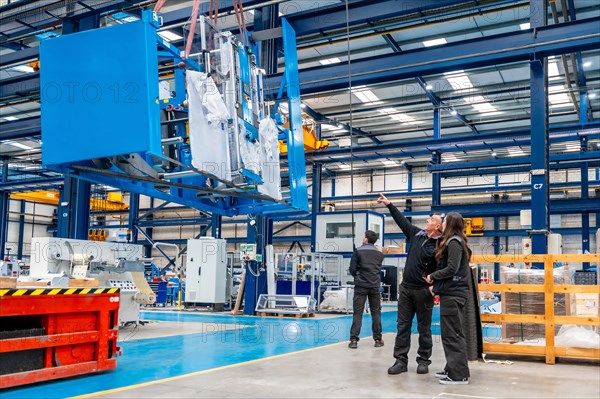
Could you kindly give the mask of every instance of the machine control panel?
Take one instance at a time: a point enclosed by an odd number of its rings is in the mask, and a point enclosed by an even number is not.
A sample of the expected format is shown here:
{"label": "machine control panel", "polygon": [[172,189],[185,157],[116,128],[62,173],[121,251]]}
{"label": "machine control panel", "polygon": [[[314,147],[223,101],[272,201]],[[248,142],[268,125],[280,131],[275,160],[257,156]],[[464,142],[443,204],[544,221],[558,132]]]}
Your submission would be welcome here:
{"label": "machine control panel", "polygon": [[[240,247],[240,259],[243,261],[259,261],[257,258],[256,244],[241,244]],[[262,260],[262,256],[260,256],[260,262]]]}

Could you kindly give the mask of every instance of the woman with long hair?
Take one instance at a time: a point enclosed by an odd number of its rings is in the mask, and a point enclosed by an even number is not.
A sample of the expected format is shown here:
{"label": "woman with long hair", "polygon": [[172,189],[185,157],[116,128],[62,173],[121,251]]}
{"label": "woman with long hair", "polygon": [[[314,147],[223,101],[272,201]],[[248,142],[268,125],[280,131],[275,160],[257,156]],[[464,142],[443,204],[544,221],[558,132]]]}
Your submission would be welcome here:
{"label": "woman with long hair", "polygon": [[438,261],[437,270],[424,278],[426,282],[433,283],[433,292],[440,296],[441,338],[447,363],[443,372],[436,373],[439,383],[445,385],[468,384],[470,376],[467,354],[467,347],[464,328],[465,308],[467,304],[469,285],[471,274],[469,262],[472,252],[468,245],[467,239],[464,233],[464,221],[462,215],[456,212],[447,213],[442,225],[443,234],[436,251],[436,257]]}

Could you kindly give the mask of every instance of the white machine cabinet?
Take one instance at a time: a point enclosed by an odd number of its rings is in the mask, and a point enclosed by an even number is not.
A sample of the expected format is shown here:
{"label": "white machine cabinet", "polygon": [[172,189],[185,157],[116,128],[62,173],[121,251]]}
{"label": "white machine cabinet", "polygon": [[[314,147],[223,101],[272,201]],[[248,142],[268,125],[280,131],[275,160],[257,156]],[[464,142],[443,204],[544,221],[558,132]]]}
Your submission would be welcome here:
{"label": "white machine cabinet", "polygon": [[226,301],[227,263],[226,241],[222,239],[217,239],[208,237],[204,237],[199,239],[191,239],[187,241],[186,277],[185,286],[185,302],[186,306],[194,304],[203,305],[212,305],[215,310],[222,310]]}

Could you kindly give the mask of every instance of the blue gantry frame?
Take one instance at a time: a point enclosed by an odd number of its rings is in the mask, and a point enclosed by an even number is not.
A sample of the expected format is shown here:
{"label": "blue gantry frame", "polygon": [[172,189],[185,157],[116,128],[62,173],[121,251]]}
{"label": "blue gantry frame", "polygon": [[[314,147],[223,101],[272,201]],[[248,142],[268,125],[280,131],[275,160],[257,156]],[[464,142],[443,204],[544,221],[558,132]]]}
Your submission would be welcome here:
{"label": "blue gantry frame", "polygon": [[[198,198],[196,188],[206,187],[207,177],[199,175],[177,179],[175,183],[188,185],[183,187],[171,187],[169,193],[157,188],[156,182],[128,177],[115,165],[106,165],[104,170],[97,171],[98,159],[135,153],[151,165],[171,160],[163,154],[160,114],[162,108],[180,106],[185,98],[184,73],[180,70],[175,70],[176,98],[159,101],[159,86],[158,59],[171,58],[175,65],[181,62],[180,51],[157,34],[156,29],[160,27],[158,14],[146,10],[139,21],[52,38],[42,42],[40,54],[44,67],[41,74],[43,163],[51,169],[86,180],[185,205],[208,212],[230,216],[247,213],[269,214],[289,212],[308,213],[308,202],[299,90],[289,90],[296,93],[289,98],[291,126],[286,132],[291,200],[284,203],[235,195],[219,197],[209,196]],[[285,87],[299,87],[294,29],[284,20],[284,48],[287,72],[285,79]],[[184,142],[177,144],[178,160],[185,165],[178,165],[174,171],[185,171],[192,164],[188,145]],[[257,53],[256,45],[253,50],[240,48],[240,58],[243,62],[251,51]],[[202,70],[201,66],[188,59],[184,61],[189,69]],[[180,124],[176,132],[185,139],[185,125]],[[250,176],[250,180],[260,182],[260,176]],[[249,71],[241,77],[250,78]],[[246,122],[252,116],[244,114]]]}

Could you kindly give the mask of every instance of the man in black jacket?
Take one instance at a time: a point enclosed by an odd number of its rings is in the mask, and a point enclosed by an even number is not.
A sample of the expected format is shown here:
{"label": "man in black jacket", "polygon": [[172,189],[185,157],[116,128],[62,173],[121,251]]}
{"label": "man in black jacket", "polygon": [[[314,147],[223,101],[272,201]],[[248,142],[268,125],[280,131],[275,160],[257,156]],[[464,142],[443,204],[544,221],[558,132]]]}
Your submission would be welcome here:
{"label": "man in black jacket", "polygon": [[408,355],[410,348],[412,323],[415,313],[417,317],[419,337],[418,361],[417,374],[427,374],[433,345],[431,330],[431,319],[434,300],[429,284],[423,279],[436,270],[436,263],[435,254],[437,241],[441,238],[442,216],[434,215],[427,219],[426,227],[422,229],[410,223],[406,218],[382,193],[378,202],[387,206],[394,220],[401,229],[410,245],[404,269],[402,282],[399,288],[397,332],[394,349],[395,364],[388,369],[388,374],[399,374],[407,371]]}
{"label": "man in black jacket", "polygon": [[350,264],[350,273],[354,278],[353,317],[352,328],[351,326],[349,348],[356,349],[358,345],[360,331],[362,324],[362,318],[366,300],[368,297],[372,320],[372,327],[373,337],[375,341],[375,347],[380,347],[384,345],[382,338],[381,311],[380,276],[382,263],[384,258],[382,252],[378,249],[374,245],[378,238],[378,234],[372,231],[366,230],[362,245],[354,251]]}

